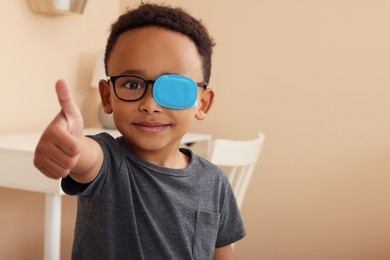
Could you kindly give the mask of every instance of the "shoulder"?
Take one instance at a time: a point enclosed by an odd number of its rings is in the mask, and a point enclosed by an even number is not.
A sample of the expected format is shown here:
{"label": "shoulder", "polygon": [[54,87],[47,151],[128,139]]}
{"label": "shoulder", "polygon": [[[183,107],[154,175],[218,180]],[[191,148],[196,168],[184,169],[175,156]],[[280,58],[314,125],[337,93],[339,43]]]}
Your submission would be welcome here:
{"label": "shoulder", "polygon": [[192,160],[191,164],[193,164],[195,175],[197,180],[196,182],[200,187],[207,195],[218,199],[222,205],[226,197],[232,192],[228,175],[218,166],[212,163],[206,159],[199,156],[195,154],[192,154]]}
{"label": "shoulder", "polygon": [[117,143],[117,141],[114,137],[109,134],[105,132],[100,133],[95,135],[88,135],[86,136],[96,141],[100,144],[113,143]]}
{"label": "shoulder", "polygon": [[109,134],[105,132],[104,132],[94,135],[90,135],[86,136],[94,140],[99,144],[103,151],[105,157],[108,156],[114,156],[112,155],[122,154],[121,150],[123,149],[121,143],[122,137],[115,138]]}
{"label": "shoulder", "polygon": [[191,160],[194,166],[195,167],[196,167],[197,171],[205,176],[201,176],[204,177],[216,178],[225,183],[228,183],[229,181],[227,174],[218,166],[212,163],[208,160],[202,157],[201,157],[194,153],[190,151],[191,155]]}

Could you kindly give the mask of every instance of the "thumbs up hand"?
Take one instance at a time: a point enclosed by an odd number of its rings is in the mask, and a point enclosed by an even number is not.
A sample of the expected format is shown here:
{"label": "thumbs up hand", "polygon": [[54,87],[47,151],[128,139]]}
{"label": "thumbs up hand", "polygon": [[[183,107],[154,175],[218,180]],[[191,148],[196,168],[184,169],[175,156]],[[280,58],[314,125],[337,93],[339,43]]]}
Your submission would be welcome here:
{"label": "thumbs up hand", "polygon": [[78,162],[81,150],[81,140],[83,127],[83,119],[79,109],[75,104],[71,96],[69,88],[64,81],[60,80],[56,84],[56,89],[57,95],[61,108],[60,112],[48,126],[42,135],[39,141],[35,151],[34,165],[46,176],[56,179],[66,177]]}

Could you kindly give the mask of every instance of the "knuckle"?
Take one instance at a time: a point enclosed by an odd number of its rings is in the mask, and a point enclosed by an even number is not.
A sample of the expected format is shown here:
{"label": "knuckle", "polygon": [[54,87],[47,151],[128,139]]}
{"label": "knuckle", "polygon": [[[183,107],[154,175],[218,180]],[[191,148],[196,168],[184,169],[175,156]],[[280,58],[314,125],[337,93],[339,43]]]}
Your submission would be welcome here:
{"label": "knuckle", "polygon": [[62,170],[57,170],[50,172],[50,174],[51,178],[56,179],[58,179],[66,177],[68,174],[69,176],[69,170],[65,169],[60,169]]}

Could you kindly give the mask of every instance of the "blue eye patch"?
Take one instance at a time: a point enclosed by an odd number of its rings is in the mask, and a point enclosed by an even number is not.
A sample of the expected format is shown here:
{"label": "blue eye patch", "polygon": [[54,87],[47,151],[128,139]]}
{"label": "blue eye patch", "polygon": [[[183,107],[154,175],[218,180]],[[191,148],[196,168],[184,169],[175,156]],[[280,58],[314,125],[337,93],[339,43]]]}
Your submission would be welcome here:
{"label": "blue eye patch", "polygon": [[182,75],[174,74],[169,74],[158,77],[155,81],[153,87],[153,97],[157,104],[163,107],[171,109],[182,110],[192,107],[197,105],[198,87],[196,82],[190,78]]}

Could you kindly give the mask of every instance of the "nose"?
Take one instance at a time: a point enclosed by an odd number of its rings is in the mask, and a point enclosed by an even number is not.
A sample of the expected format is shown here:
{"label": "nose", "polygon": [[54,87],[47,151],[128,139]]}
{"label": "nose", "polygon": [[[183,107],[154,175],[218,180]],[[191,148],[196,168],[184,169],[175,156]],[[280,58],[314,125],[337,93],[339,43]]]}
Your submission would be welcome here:
{"label": "nose", "polygon": [[144,113],[151,114],[159,113],[162,111],[162,107],[158,105],[154,99],[152,94],[152,90],[153,86],[150,86],[144,96],[140,101],[139,110]]}

